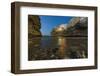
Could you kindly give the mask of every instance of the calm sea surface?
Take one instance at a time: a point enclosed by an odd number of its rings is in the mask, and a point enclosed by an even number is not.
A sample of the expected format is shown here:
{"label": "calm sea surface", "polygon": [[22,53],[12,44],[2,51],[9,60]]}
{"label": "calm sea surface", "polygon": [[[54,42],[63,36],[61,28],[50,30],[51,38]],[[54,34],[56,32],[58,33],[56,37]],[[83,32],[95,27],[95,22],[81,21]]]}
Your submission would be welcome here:
{"label": "calm sea surface", "polygon": [[83,58],[87,58],[88,56],[87,52],[88,46],[87,46],[88,44],[87,37],[57,37],[45,36],[43,37],[35,37],[31,39],[28,40],[28,60],[44,60],[59,59],[74,59]]}

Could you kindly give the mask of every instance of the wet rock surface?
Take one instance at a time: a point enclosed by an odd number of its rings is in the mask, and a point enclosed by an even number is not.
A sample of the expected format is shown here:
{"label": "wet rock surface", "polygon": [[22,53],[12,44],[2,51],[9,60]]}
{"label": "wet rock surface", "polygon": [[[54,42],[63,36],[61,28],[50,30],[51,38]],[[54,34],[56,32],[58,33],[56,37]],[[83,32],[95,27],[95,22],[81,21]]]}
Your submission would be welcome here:
{"label": "wet rock surface", "polygon": [[[44,40],[47,39],[48,38],[43,37],[42,38],[40,37],[37,38],[33,39],[35,38],[33,38],[31,43],[29,43],[29,52],[28,57],[29,55],[29,60],[45,60],[60,59],[75,59],[82,58],[86,58],[88,57],[87,50],[87,38],[85,37],[77,37],[79,38],[75,37],[74,38],[72,37],[63,37],[59,38],[55,37],[51,38],[51,36],[49,40],[49,37],[48,40]],[[37,43],[34,43],[34,41],[36,42],[37,40]],[[44,41],[41,41],[42,40]]]}

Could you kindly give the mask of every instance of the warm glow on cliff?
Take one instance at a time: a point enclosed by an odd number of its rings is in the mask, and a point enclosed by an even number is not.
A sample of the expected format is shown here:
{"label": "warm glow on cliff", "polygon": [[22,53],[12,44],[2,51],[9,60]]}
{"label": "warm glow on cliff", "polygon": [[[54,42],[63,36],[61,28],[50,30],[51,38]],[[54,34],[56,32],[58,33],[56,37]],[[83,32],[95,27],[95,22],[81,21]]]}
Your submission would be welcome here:
{"label": "warm glow on cliff", "polygon": [[66,27],[63,23],[61,26],[60,24],[59,28],[58,26],[56,30],[58,31],[62,31],[67,28]]}
{"label": "warm glow on cliff", "polygon": [[58,28],[57,31],[62,31],[63,29],[62,28]]}

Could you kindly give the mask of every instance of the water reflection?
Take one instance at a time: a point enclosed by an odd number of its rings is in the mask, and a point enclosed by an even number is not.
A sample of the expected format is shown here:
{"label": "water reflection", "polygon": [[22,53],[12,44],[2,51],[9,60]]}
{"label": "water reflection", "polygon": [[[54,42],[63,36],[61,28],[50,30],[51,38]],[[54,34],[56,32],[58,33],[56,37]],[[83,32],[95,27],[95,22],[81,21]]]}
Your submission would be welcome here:
{"label": "water reflection", "polygon": [[29,49],[28,55],[28,59],[31,60],[43,60],[58,59],[71,59],[82,58],[86,58],[88,57],[87,54],[88,56],[87,51],[87,37],[55,37],[46,36],[42,37],[35,37],[31,39],[27,40],[29,41],[28,44],[28,51]]}
{"label": "water reflection", "polygon": [[64,58],[67,57],[66,54],[67,43],[66,45],[67,41],[68,40],[64,37],[58,37],[58,41],[59,49],[58,51],[59,55],[60,58]]}

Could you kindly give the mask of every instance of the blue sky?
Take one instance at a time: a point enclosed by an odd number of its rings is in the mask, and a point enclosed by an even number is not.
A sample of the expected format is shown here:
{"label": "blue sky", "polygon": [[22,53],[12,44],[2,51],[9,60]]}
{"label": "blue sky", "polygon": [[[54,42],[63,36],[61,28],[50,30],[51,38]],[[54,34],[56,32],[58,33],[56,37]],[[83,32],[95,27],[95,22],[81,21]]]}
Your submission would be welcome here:
{"label": "blue sky", "polygon": [[70,16],[39,16],[40,18],[41,25],[41,29],[42,35],[49,35],[50,37],[50,32],[51,32],[53,28],[59,26],[61,24],[67,24],[70,20],[70,19],[74,18]]}

